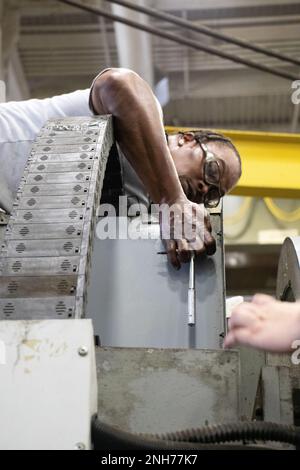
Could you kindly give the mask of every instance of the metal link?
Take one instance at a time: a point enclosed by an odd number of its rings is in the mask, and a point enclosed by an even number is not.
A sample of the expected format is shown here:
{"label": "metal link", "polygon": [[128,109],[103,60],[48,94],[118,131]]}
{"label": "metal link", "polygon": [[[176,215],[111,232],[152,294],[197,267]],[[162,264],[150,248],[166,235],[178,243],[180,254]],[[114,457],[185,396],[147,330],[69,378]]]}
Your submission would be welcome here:
{"label": "metal link", "polygon": [[75,256],[71,257],[65,256],[67,257],[57,257],[29,258],[24,259],[20,258],[15,258],[3,257],[0,262],[0,272],[2,276],[31,276],[66,275],[70,275],[75,273],[79,273],[80,261],[80,256]]}
{"label": "metal link", "polygon": [[33,161],[44,163],[45,162],[49,162],[53,163],[58,162],[84,162],[94,160],[97,154],[94,152],[82,152],[80,153],[76,153],[54,154],[35,154],[32,158]]}
{"label": "metal link", "polygon": [[78,195],[87,194],[89,190],[89,182],[75,182],[77,183],[63,184],[43,184],[41,185],[36,183],[32,185],[27,184],[23,186],[22,192],[24,196],[41,195],[51,196],[52,195],[56,197],[66,195]]}
{"label": "metal link", "polygon": [[0,319],[82,318],[85,314],[86,286],[88,280],[92,246],[91,245],[94,218],[99,204],[108,154],[113,143],[112,122],[110,116],[85,118],[69,118],[49,121],[41,131],[33,146],[24,174],[2,246],[0,256]]}
{"label": "metal link", "polygon": [[26,194],[20,201],[18,205],[19,209],[29,209],[33,210],[38,207],[41,209],[60,209],[73,207],[78,208],[82,208],[86,206],[87,202],[87,195],[78,195],[62,196],[58,198],[57,196],[40,196],[36,197],[34,196],[30,196],[26,197]]}

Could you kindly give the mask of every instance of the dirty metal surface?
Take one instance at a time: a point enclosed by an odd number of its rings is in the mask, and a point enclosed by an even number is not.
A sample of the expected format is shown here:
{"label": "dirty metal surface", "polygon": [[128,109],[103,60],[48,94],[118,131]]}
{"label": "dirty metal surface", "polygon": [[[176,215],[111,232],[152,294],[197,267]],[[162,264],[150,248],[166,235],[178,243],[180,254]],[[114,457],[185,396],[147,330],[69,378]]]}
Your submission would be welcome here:
{"label": "dirty metal surface", "polygon": [[211,424],[237,421],[239,417],[239,400],[238,395],[239,373],[239,356],[237,351],[190,350],[170,349],[96,348],[96,356],[98,383],[98,417],[104,422],[128,431],[150,433],[160,433]]}
{"label": "dirty metal surface", "polygon": [[[97,411],[96,374],[93,330],[91,321],[86,319],[62,320],[44,320],[26,321],[0,321],[0,372],[1,394],[0,406],[1,426],[6,430],[0,433],[0,450],[76,450],[80,444],[82,449],[91,449],[90,434],[91,418]],[[85,354],[79,353],[83,349]]]}

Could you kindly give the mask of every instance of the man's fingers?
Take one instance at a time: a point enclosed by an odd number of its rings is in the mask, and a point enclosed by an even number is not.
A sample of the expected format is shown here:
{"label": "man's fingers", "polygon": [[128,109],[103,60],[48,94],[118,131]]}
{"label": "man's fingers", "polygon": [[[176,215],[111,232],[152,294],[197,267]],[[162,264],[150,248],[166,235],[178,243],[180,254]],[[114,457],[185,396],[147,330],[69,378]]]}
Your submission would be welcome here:
{"label": "man's fingers", "polygon": [[251,344],[251,332],[246,328],[241,327],[239,328],[235,328],[229,332],[225,338],[223,345],[224,348],[231,348],[235,346],[236,345],[241,345],[250,346]]}
{"label": "man's fingers", "polygon": [[181,266],[177,253],[177,244],[175,240],[168,240],[166,243],[166,245],[168,257],[169,262],[173,265],[174,268],[178,270]]}
{"label": "man's fingers", "polygon": [[232,329],[238,327],[248,327],[253,324],[253,323],[256,319],[256,318],[255,314],[248,309],[247,308],[247,304],[241,304],[233,310],[231,317],[229,321],[229,328]]}
{"label": "man's fingers", "polygon": [[180,263],[187,263],[191,260],[191,256],[194,251],[195,256],[203,255],[201,254],[205,253],[205,247],[203,242],[198,236],[195,241],[192,242],[184,239],[182,240],[176,240],[177,246],[178,247],[177,254],[177,260],[178,258]]}
{"label": "man's fingers", "polygon": [[186,263],[190,261],[192,252],[191,248],[187,240],[183,239],[184,240],[177,240],[178,252],[178,257],[180,262],[182,263]]}
{"label": "man's fingers", "polygon": [[204,244],[206,249],[206,253],[209,255],[213,255],[216,251],[216,242],[212,235],[207,231],[205,231],[204,238]]}
{"label": "man's fingers", "polygon": [[211,220],[210,222],[210,217],[207,211],[206,212],[204,218],[205,225],[208,231],[210,232],[212,231]]}
{"label": "man's fingers", "polygon": [[207,213],[204,218],[204,224],[205,222],[204,228],[204,232],[203,236],[204,240],[204,244],[206,249],[206,253],[209,255],[213,255],[216,251],[216,242],[214,238],[211,233],[212,232],[212,228],[210,218],[208,214],[209,213]]}
{"label": "man's fingers", "polygon": [[234,333],[234,329],[233,331],[229,331],[229,332],[226,336],[223,343],[223,348],[228,349],[233,347],[236,343],[235,335]]}
{"label": "man's fingers", "polygon": [[194,252],[196,256],[203,255],[201,254],[205,253],[205,247],[203,242],[201,238],[197,237],[196,240],[190,243],[190,247]]}
{"label": "man's fingers", "polygon": [[274,301],[276,300],[272,297],[264,294],[255,294],[252,300],[252,303],[259,305],[264,305]]}
{"label": "man's fingers", "polygon": [[160,214],[161,238],[165,240],[165,244],[168,254],[168,259],[175,268],[179,269],[182,263],[187,263],[190,261],[192,252],[197,256],[205,252],[209,255],[215,254],[216,248],[216,243],[211,233],[211,224],[208,214],[205,209],[196,204],[179,201],[175,207],[172,206],[166,222],[161,211]]}

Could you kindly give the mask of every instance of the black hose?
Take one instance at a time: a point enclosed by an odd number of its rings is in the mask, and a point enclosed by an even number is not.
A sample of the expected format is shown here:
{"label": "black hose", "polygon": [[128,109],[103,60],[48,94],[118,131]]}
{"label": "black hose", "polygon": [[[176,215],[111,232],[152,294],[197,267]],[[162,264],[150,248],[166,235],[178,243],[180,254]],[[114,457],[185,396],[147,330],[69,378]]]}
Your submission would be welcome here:
{"label": "black hose", "polygon": [[[268,448],[265,446],[246,445],[240,444],[249,441],[256,444],[256,441],[272,441],[282,443],[287,443],[293,445],[299,445],[300,439],[300,435],[298,429],[292,426],[286,426],[278,424],[260,422],[244,423],[235,423],[228,425],[212,426],[188,430],[181,432],[158,435],[132,434],[106,424],[99,421],[95,416],[92,421],[92,442],[95,450],[174,450],[178,449],[183,450],[187,449],[200,450],[239,450],[243,449],[250,450],[259,450]],[[237,445],[230,444],[228,443],[239,442]]]}
{"label": "black hose", "polygon": [[181,37],[176,34],[165,31],[162,31],[157,28],[153,27],[134,21],[130,20],[118,15],[114,15],[96,7],[72,0],[56,0],[62,3],[67,4],[85,11],[96,14],[98,16],[112,20],[151,34],[177,43],[198,50],[229,60],[233,62],[277,76],[292,81],[298,80],[299,77],[295,74],[267,66],[261,63],[256,62],[222,51],[218,48],[206,45],[195,40]]}
{"label": "black hose", "polygon": [[300,430],[294,426],[265,422],[238,422],[229,424],[202,427],[202,428],[188,430],[180,432],[170,433],[154,436],[159,439],[178,442],[211,443],[217,444],[221,443],[241,441],[271,441],[275,442],[286,443],[297,446],[300,444]]}

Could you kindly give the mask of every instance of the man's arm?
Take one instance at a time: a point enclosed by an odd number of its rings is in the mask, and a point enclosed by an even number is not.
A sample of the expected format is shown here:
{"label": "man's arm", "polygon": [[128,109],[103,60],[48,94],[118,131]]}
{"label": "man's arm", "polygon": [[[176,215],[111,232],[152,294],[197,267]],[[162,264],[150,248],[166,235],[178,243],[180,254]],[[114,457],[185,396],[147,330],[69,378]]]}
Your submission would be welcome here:
{"label": "man's arm", "polygon": [[[181,263],[189,260],[192,249],[198,254],[205,251],[205,244],[209,249],[214,245],[214,241],[205,225],[204,218],[206,214],[204,210],[187,199],[181,186],[174,163],[167,144],[162,121],[156,100],[148,84],[135,73],[126,69],[109,69],[96,79],[92,92],[92,104],[97,114],[112,114],[114,118],[114,125],[116,138],[123,153],[130,162],[147,189],[153,202],[175,207],[184,213],[193,212],[193,220],[198,225],[196,236],[193,242],[184,237],[166,242],[170,260],[175,267],[179,268]],[[171,226],[179,222],[172,219]]]}
{"label": "man's arm", "polygon": [[99,76],[94,85],[92,93],[92,101],[94,108],[98,114],[112,114],[115,119],[115,135],[121,149],[136,171],[148,190],[152,200],[156,203],[164,203],[172,204],[180,197],[184,196],[166,141],[163,126],[156,101],[151,89],[136,73],[125,69],[110,69]]}
{"label": "man's arm", "polygon": [[32,99],[24,101],[0,103],[0,143],[13,143],[23,141],[33,141],[36,137],[40,130],[49,119],[76,116],[81,116],[92,115],[88,105],[89,89],[84,90],[78,90],[74,92],[48,98],[40,99]]}

